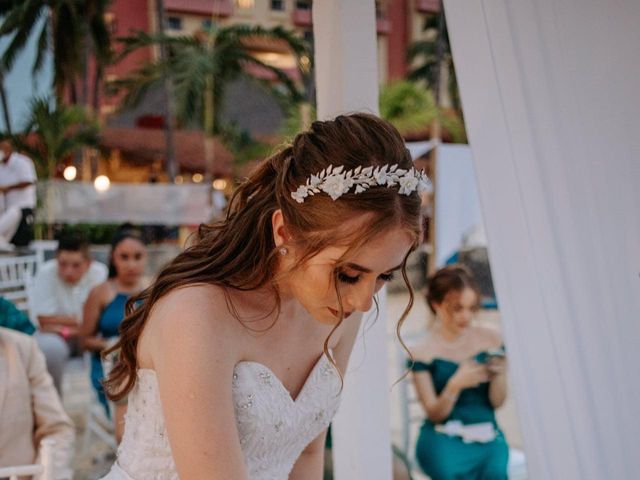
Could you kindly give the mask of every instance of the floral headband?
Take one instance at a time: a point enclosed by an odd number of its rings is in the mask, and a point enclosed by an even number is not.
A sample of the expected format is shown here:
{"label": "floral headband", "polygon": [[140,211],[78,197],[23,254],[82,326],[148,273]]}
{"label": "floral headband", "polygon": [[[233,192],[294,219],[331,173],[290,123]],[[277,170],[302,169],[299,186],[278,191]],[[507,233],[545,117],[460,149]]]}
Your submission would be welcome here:
{"label": "floral headband", "polygon": [[331,165],[319,173],[308,178],[305,184],[298,187],[296,191],[291,192],[291,196],[299,203],[303,203],[307,197],[322,192],[328,194],[334,201],[354,187],[354,193],[361,193],[373,186],[385,186],[390,187],[399,186],[399,194],[409,195],[415,191],[421,192],[431,190],[431,182],[423,171],[419,171],[412,167],[408,170],[398,168],[398,164],[386,165],[375,167],[371,166],[364,168],[360,167],[345,171],[343,165],[335,167]]}

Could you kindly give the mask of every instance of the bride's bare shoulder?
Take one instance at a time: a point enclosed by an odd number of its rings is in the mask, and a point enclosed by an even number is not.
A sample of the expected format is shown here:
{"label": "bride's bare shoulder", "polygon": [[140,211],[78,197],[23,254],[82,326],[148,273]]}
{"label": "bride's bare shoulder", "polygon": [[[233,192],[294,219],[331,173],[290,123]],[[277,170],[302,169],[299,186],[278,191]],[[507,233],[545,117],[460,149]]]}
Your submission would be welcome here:
{"label": "bride's bare shoulder", "polygon": [[233,345],[239,337],[238,333],[239,323],[234,318],[227,305],[228,295],[223,287],[205,284],[195,284],[175,289],[158,299],[151,309],[144,325],[139,344],[140,364],[147,364],[152,363],[153,351],[165,351],[168,344],[182,343],[185,348],[196,348],[204,342],[212,348],[216,347],[218,343],[224,341],[228,345]]}
{"label": "bride's bare shoulder", "polygon": [[172,290],[158,300],[153,306],[150,313],[150,320],[160,319],[158,321],[172,323],[181,321],[180,319],[192,318],[196,320],[200,318],[205,319],[217,318],[226,316],[227,310],[228,293],[224,287],[208,284],[194,284],[177,288]]}

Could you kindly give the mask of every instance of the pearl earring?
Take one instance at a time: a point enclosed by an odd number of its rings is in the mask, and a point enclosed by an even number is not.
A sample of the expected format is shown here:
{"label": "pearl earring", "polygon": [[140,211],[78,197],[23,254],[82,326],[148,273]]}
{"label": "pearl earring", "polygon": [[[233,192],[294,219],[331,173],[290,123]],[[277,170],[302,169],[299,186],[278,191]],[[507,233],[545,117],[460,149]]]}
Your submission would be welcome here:
{"label": "pearl earring", "polygon": [[279,253],[283,256],[287,255],[289,251],[287,247],[283,246],[279,248]]}

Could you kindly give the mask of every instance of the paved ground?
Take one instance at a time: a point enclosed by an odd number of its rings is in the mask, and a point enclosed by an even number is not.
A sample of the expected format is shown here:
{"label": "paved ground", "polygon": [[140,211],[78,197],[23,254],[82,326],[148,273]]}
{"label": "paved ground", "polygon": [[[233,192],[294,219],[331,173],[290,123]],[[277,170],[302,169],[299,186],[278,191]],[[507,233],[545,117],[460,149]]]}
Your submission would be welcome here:
{"label": "paved ground", "polygon": [[[77,426],[76,471],[75,480],[91,480],[99,478],[108,470],[113,458],[113,451],[94,435],[85,445],[84,434],[88,408],[94,400],[94,395],[90,385],[87,367],[82,359],[75,359],[69,364],[64,381],[64,405]],[[400,367],[398,343],[395,337],[395,324],[406,304],[408,296],[402,292],[387,296],[386,313],[389,338],[389,377],[394,380],[399,378],[403,372]],[[522,444],[516,413],[516,406],[511,395],[508,402],[498,413],[499,421],[512,447],[521,448]],[[392,439],[396,445],[403,445],[403,421],[401,401],[403,385],[397,385],[391,389],[392,401]],[[417,297],[415,305],[405,325],[403,334],[407,339],[423,331],[429,315],[422,299]],[[499,315],[495,312],[482,312],[478,321],[499,329]],[[418,422],[414,422],[414,432],[410,437],[413,445]]]}

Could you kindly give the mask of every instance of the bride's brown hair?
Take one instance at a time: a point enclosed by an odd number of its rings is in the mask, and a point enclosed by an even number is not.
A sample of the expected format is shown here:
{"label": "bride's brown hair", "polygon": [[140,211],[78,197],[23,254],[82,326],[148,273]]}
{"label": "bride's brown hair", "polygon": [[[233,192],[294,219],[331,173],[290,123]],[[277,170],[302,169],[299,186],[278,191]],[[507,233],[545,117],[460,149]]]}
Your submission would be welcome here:
{"label": "bride's brown hair", "polygon": [[[345,169],[398,163],[399,168],[408,169],[414,165],[398,131],[387,122],[372,115],[359,113],[340,116],[330,121],[315,121],[309,131],[298,134],[290,145],[263,161],[247,179],[233,193],[225,220],[209,225],[201,225],[194,242],[161,271],[153,285],[127,303],[127,316],[121,324],[119,341],[110,351],[120,350],[118,361],[105,382],[106,389],[113,401],[123,398],[135,385],[138,364],[136,352],[140,336],[151,311],[157,301],[171,291],[188,285],[207,283],[230,289],[251,290],[266,287],[273,289],[276,312],[280,307],[280,299],[275,280],[278,257],[272,229],[272,214],[281,208],[291,239],[288,243],[294,247],[300,265],[326,247],[336,245],[348,246],[347,255],[389,228],[400,227],[410,233],[417,247],[421,231],[419,195],[415,192],[409,195],[399,194],[398,187],[374,186],[361,193],[348,192],[335,201],[323,193],[308,197],[300,204],[290,195],[312,175],[317,174],[330,165],[344,165]],[[365,225],[356,232],[339,229],[345,220],[357,217],[365,219]],[[398,332],[413,302],[413,294],[407,278],[405,257],[402,267],[402,276],[409,289],[410,301],[398,324]],[[339,300],[340,296],[337,284],[338,264],[334,273],[334,284]],[[230,311],[242,322],[230,301],[226,295]],[[335,365],[328,351],[329,334],[323,349]]]}

